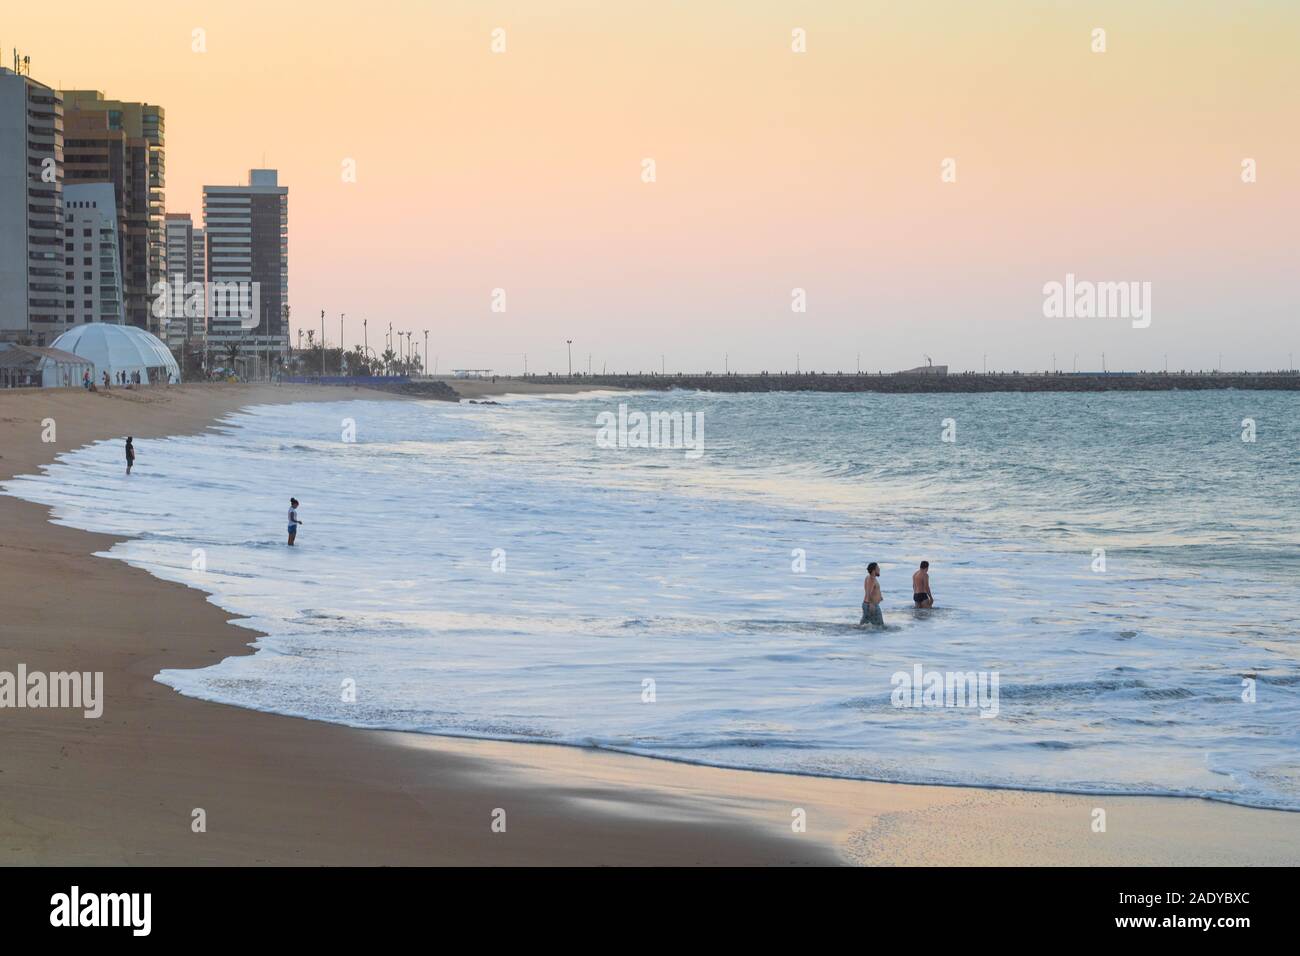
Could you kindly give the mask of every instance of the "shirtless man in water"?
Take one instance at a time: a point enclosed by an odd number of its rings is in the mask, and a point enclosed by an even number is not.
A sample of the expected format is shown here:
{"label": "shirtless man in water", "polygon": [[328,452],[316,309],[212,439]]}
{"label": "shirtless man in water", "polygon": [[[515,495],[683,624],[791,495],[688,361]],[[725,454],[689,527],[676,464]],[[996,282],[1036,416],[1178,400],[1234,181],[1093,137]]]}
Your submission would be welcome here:
{"label": "shirtless man in water", "polygon": [[912,575],[914,603],[917,608],[933,608],[933,600],[928,573],[929,562],[924,560],[920,562],[919,569]]}
{"label": "shirtless man in water", "polygon": [[872,561],[868,566],[868,574],[864,581],[864,600],[862,606],[863,613],[859,626],[870,623],[877,626],[884,627],[883,617],[879,607],[882,601],[882,594],[878,579],[880,573],[878,563]]}

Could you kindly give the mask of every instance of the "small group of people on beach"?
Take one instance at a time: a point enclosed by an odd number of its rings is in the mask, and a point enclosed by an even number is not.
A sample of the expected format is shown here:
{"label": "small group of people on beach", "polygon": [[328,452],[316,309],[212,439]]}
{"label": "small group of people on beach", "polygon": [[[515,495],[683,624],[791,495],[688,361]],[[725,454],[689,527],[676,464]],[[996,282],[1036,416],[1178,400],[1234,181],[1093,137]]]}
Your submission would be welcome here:
{"label": "small group of people on beach", "polygon": [[[867,576],[864,581],[864,599],[862,605],[862,618],[858,626],[870,624],[880,627],[885,627],[880,606],[883,600],[881,588],[879,583],[880,569],[877,562],[871,562],[867,569]],[[914,606],[918,609],[932,608],[934,604],[929,577],[929,560],[922,560],[917,571],[912,576]]]}
{"label": "small group of people on beach", "polygon": [[[129,373],[123,370],[118,371],[110,381],[109,371],[105,370],[102,374],[102,387],[106,390],[111,389],[114,383],[122,387],[131,388],[135,386],[155,383],[149,377],[148,370],[142,374],[139,370]],[[83,373],[82,385],[85,390],[94,391],[95,387],[89,369]],[[179,380],[172,372],[167,372],[167,384],[179,384]]]}

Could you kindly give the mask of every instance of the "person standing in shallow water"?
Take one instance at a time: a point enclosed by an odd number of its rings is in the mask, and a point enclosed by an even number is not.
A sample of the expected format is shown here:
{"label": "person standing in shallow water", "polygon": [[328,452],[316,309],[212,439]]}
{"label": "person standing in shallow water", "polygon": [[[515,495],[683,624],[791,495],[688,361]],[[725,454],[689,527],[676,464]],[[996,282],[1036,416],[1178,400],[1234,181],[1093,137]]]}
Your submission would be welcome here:
{"label": "person standing in shallow water", "polygon": [[291,498],[290,502],[291,506],[288,513],[288,546],[294,546],[298,527],[302,522],[298,519],[297,510],[299,503],[296,498]]}
{"label": "person standing in shallow water", "polygon": [[130,476],[135,459],[135,450],[133,444],[133,437],[127,436],[125,447],[126,469],[126,474]]}
{"label": "person standing in shallow water", "polygon": [[878,580],[880,574],[878,563],[872,561],[868,566],[868,574],[864,581],[864,600],[862,606],[862,618],[859,627],[869,623],[884,628],[883,616],[880,609],[880,605],[883,599],[881,589]]}
{"label": "person standing in shallow water", "polygon": [[914,603],[917,608],[932,608],[934,603],[930,586],[928,569],[929,561],[922,560],[919,568],[913,575]]}

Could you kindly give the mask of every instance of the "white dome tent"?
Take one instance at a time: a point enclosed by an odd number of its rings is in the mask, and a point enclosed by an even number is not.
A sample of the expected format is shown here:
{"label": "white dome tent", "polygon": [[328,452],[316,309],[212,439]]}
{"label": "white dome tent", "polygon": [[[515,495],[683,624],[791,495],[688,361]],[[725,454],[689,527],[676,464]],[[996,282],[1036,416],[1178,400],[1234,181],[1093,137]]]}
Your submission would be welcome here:
{"label": "white dome tent", "polygon": [[99,323],[89,323],[73,327],[59,336],[53,343],[53,347],[89,360],[95,367],[93,377],[96,384],[101,384],[106,371],[112,385],[118,384],[118,373],[125,371],[128,381],[139,371],[141,383],[164,384],[181,380],[178,364],[169,349],[159,338],[136,326]]}

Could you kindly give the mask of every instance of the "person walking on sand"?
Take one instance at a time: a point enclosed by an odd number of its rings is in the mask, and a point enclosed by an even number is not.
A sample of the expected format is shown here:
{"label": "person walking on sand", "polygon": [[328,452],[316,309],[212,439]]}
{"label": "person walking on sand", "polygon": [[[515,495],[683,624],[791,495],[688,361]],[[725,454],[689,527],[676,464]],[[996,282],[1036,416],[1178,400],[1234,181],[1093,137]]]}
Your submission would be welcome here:
{"label": "person walking on sand", "polygon": [[290,501],[291,506],[288,513],[288,546],[294,546],[298,527],[302,522],[298,519],[297,510],[299,503],[296,498],[291,498]]}
{"label": "person walking on sand", "polygon": [[871,562],[867,567],[868,574],[864,581],[864,600],[862,606],[862,618],[859,627],[869,623],[879,627],[885,627],[880,607],[882,600],[882,593],[878,580],[880,572],[878,562]]}
{"label": "person walking on sand", "polygon": [[912,576],[914,604],[918,608],[932,608],[934,603],[928,574],[929,561],[923,560],[920,564],[919,568]]}
{"label": "person walking on sand", "polygon": [[127,436],[125,447],[126,469],[126,474],[130,476],[136,455],[132,436]]}

